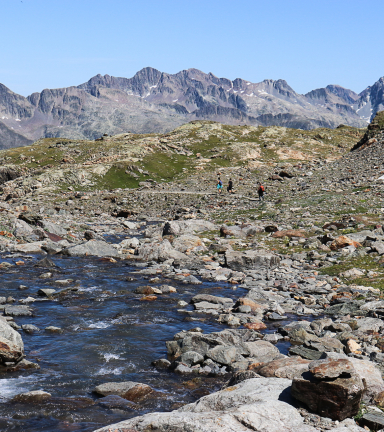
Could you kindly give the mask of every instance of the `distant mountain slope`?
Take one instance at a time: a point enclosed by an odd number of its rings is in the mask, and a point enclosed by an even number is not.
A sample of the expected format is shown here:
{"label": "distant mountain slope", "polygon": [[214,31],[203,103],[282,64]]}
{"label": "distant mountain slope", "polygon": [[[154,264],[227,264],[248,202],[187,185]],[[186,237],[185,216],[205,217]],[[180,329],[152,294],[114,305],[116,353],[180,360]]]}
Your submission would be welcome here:
{"label": "distant mountain slope", "polygon": [[149,67],[139,70],[131,79],[98,75],[78,86],[59,89],[46,89],[39,93],[34,93],[26,98],[15,93],[0,83],[0,148],[18,146],[43,137],[65,137],[75,139],[94,139],[105,133],[112,135],[129,131],[137,133],[166,132],[191,120],[213,120],[228,124],[273,125],[309,129],[320,127],[336,128],[340,123],[364,128],[377,111],[384,109],[384,77],[358,95],[352,91],[336,85],[314,90],[304,95],[297,94],[284,80],[265,80],[256,84],[239,78],[233,81],[193,69],[184,70],[175,74],[168,74]]}

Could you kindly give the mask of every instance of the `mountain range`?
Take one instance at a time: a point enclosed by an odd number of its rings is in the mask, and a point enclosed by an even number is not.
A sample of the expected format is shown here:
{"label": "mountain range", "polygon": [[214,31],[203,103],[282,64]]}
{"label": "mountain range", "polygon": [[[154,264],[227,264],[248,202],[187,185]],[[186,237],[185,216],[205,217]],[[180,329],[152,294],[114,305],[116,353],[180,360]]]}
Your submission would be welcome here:
{"label": "mountain range", "polygon": [[0,149],[27,145],[40,138],[61,137],[76,139],[95,139],[104,134],[112,135],[125,132],[142,133],[165,133],[184,123],[194,120],[211,120],[234,125],[242,124],[270,126],[275,125],[309,130],[318,127],[334,128],[341,124],[359,127],[365,127],[377,112],[384,109],[384,76],[359,94],[337,85],[332,85],[314,90],[304,95],[298,94],[283,80],[267,80],[257,83],[238,78],[233,81],[194,69],[184,70],[175,74],[170,74],[148,67],[139,71],[131,78],[96,75],[87,82],[78,86],[56,89],[46,89],[39,93],[34,93],[27,97],[16,94],[0,83]]}

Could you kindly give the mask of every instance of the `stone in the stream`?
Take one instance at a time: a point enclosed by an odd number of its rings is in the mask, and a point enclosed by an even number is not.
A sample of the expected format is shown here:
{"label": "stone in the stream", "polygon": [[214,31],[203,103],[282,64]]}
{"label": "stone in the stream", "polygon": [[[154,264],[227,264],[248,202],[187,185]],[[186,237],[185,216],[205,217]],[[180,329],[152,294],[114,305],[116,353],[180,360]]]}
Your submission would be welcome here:
{"label": "stone in the stream", "polygon": [[62,333],[63,331],[63,329],[59,327],[51,326],[49,326],[45,328],[45,331],[52,333]]}
{"label": "stone in the stream", "polygon": [[209,302],[210,303],[222,305],[228,305],[233,304],[233,300],[230,298],[221,297],[207,294],[198,294],[191,299],[191,303]]}
{"label": "stone in the stream", "polygon": [[225,260],[226,266],[232,270],[238,271],[251,270],[255,270],[263,268],[268,268],[272,269],[279,265],[280,259],[278,256],[266,251],[259,251],[249,250],[244,252],[234,251],[227,251],[224,256],[225,256]]}
{"label": "stone in the stream", "polygon": [[[59,242],[48,241],[46,245],[42,246],[42,249],[49,254],[53,255],[56,254],[61,253],[62,250],[66,247],[70,245],[70,243],[64,240],[62,240]],[[49,235],[52,236],[52,234]]]}
{"label": "stone in the stream", "polygon": [[15,362],[19,360],[24,354],[24,345],[21,337],[19,333],[12,328],[4,319],[0,318],[0,363]]}
{"label": "stone in the stream", "polygon": [[173,287],[169,285],[161,285],[161,286],[157,288],[163,293],[161,294],[168,294],[175,293],[177,292],[176,288]]}
{"label": "stone in the stream", "polygon": [[262,321],[258,320],[256,322],[246,323],[244,325],[245,328],[257,331],[266,329],[267,327]]}
{"label": "stone in the stream", "polygon": [[54,275],[50,272],[46,272],[48,273],[44,273],[38,276],[41,277],[39,278],[46,279],[50,278]]}
{"label": "stone in the stream", "polygon": [[134,409],[136,406],[136,404],[121,397],[116,395],[109,395],[107,396],[99,399],[98,401],[98,405],[104,408],[109,409],[130,410]]}
{"label": "stone in the stream", "polygon": [[218,304],[213,303],[209,303],[205,301],[201,301],[203,302],[195,303],[194,306],[196,310],[218,310],[222,309],[222,306]]}
{"label": "stone in the stream", "polygon": [[54,289],[47,288],[43,288],[38,290],[37,294],[41,296],[49,297],[57,291]]}
{"label": "stone in the stream", "polygon": [[26,333],[31,334],[35,333],[40,331],[40,329],[36,326],[32,324],[23,324],[21,327]]}
{"label": "stone in the stream", "polygon": [[46,245],[48,241],[35,241],[37,242],[33,242],[24,244],[18,244],[14,246],[15,251],[28,254],[41,253],[43,252],[42,247]]}
{"label": "stone in the stream", "polygon": [[22,291],[25,290],[29,289],[28,288],[27,286],[23,285],[19,285],[18,289]]}
{"label": "stone in the stream", "polygon": [[364,389],[364,385],[359,376],[355,373],[352,365],[346,365],[347,360],[335,360],[327,359],[314,362],[309,365],[309,371],[304,373],[300,376],[294,377],[291,390],[293,396],[305,404],[313,411],[324,417],[328,417],[334,420],[344,420],[345,418],[352,417],[358,413]]}
{"label": "stone in the stream", "polygon": [[179,364],[178,364],[174,371],[177,374],[181,374],[179,375],[185,374],[189,374],[193,372],[193,369],[188,366],[181,363]]}
{"label": "stone in the stream", "polygon": [[52,398],[50,397],[52,397],[50,393],[41,390],[37,390],[35,391],[31,391],[24,393],[19,394],[15,396],[12,400],[12,402],[27,403],[39,403],[47,400]]}
{"label": "stone in the stream", "polygon": [[35,264],[34,263],[34,267],[38,267],[53,268],[57,267],[55,263],[50,259],[47,257],[44,258],[40,260]]}
{"label": "stone in the stream", "polygon": [[151,295],[152,294],[159,294],[163,293],[159,290],[153,287],[149,286],[138,286],[134,291],[134,293],[139,294]]}
{"label": "stone in the stream", "polygon": [[193,275],[188,275],[182,279],[182,283],[187,284],[199,285],[203,283],[197,278]]}
{"label": "stone in the stream", "polygon": [[68,247],[61,252],[65,255],[76,257],[94,256],[103,257],[118,257],[119,255],[117,249],[105,242],[100,240],[91,240],[84,243],[73,246]]}
{"label": "stone in the stream", "polygon": [[4,314],[7,316],[32,316],[32,313],[31,309],[27,306],[23,305],[17,306],[12,306],[6,306],[4,310]]}
{"label": "stone in the stream", "polygon": [[159,359],[152,362],[152,365],[158,369],[167,369],[171,366],[171,362],[169,360],[165,359]]}
{"label": "stone in the stream", "polygon": [[116,395],[128,400],[135,402],[142,400],[144,397],[153,392],[152,388],[145,384],[129,381],[127,382],[122,382],[118,383],[114,382],[105,383],[98,386],[94,389],[94,392],[100,395],[105,396],[112,395]]}
{"label": "stone in the stream", "polygon": [[71,284],[73,281],[73,279],[62,279],[60,280],[54,280],[55,284],[63,286]]}

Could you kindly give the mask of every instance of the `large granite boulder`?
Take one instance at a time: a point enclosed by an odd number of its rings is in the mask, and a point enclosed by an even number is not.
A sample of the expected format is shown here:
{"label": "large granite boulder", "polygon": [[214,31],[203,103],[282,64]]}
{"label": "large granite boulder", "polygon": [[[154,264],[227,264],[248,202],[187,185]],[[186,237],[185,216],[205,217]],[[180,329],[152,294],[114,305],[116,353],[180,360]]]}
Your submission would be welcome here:
{"label": "large granite boulder", "polygon": [[22,339],[19,333],[10,326],[4,319],[0,318],[0,363],[4,364],[10,362],[14,363],[18,361],[23,357],[24,353],[24,347]]}
{"label": "large granite boulder", "polygon": [[356,373],[352,363],[345,359],[334,360],[330,359],[313,361],[309,366],[309,371],[301,374],[293,379],[291,392],[294,397],[302,402],[306,405],[313,411],[324,417],[328,417],[334,420],[344,420],[345,418],[352,417],[358,413],[364,389],[364,385],[361,379]]}
{"label": "large granite boulder", "polygon": [[150,430],[165,432],[187,431],[192,432],[276,432],[316,432],[315,428],[304,425],[303,419],[295,408],[289,404],[290,398],[289,389],[291,381],[286,379],[268,378],[257,378],[244,381],[236,385],[204,397],[196,402],[169,413],[151,413],[99,429],[98,432],[133,430],[140,432]]}

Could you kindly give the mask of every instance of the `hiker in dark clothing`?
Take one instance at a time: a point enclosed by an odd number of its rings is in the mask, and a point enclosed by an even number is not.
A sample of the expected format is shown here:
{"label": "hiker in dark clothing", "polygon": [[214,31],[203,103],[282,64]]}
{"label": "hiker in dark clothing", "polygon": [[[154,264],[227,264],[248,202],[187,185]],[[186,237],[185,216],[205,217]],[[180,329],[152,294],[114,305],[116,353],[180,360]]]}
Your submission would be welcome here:
{"label": "hiker in dark clothing", "polygon": [[264,199],[264,193],[265,189],[263,185],[262,186],[261,182],[258,182],[259,188],[258,186],[258,191],[259,201],[263,201]]}
{"label": "hiker in dark clothing", "polygon": [[228,183],[227,190],[228,193],[233,193],[233,183],[231,178]]}

